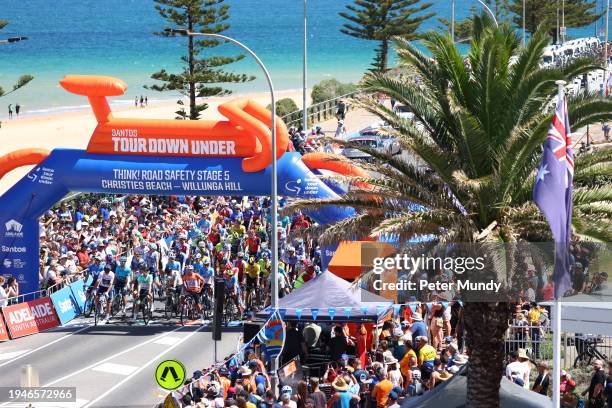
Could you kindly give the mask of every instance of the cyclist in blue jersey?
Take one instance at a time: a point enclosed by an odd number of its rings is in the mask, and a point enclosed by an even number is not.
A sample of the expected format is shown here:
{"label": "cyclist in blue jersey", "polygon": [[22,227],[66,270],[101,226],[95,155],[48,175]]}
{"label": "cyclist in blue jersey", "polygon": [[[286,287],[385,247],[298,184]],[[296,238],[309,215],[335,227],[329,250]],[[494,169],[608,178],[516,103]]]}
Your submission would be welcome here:
{"label": "cyclist in blue jersey", "polygon": [[127,295],[129,291],[132,271],[129,265],[127,265],[127,257],[122,256],[115,270],[115,289],[117,293],[121,293],[123,298],[123,307],[122,312],[124,316],[126,315]]}
{"label": "cyclist in blue jersey", "polygon": [[94,258],[93,262],[89,265],[85,272],[86,274],[86,282],[91,276],[91,282],[87,289],[87,294],[91,295],[92,292],[100,274],[103,272],[105,264],[103,261],[103,257],[98,253]]}
{"label": "cyclist in blue jersey", "polygon": [[168,262],[165,269],[165,272],[171,272],[169,271],[175,270],[182,271],[181,264],[180,262],[176,260],[176,256],[174,252],[169,252],[168,257]]}
{"label": "cyclist in blue jersey", "polygon": [[238,278],[238,268],[235,267],[225,268],[224,275],[224,279],[226,294],[228,296],[233,300],[241,315],[243,311],[242,305],[240,300],[241,298],[240,296],[241,292],[239,283]]}

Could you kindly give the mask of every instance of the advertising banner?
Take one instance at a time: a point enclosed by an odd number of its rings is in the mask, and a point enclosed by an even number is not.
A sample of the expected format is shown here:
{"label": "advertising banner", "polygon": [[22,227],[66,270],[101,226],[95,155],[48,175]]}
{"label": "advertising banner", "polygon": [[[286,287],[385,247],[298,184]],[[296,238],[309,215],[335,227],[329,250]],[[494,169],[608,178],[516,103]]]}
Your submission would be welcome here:
{"label": "advertising banner", "polygon": [[58,317],[62,325],[75,318],[80,314],[80,309],[76,297],[70,287],[66,286],[50,295],[53,304]]}
{"label": "advertising banner", "polygon": [[9,338],[7,330],[3,319],[1,314],[0,316],[0,341],[4,341],[9,340]]}
{"label": "advertising banner", "polygon": [[[85,310],[85,299],[86,301],[85,285],[84,281],[81,279],[70,284],[69,287],[73,295],[72,299],[76,302],[79,314]],[[88,281],[92,281],[91,274],[88,278]]]}
{"label": "advertising banner", "polygon": [[2,313],[5,317],[6,325],[12,338],[22,337],[23,336],[40,332],[54,327],[59,326],[60,322],[55,313],[51,299],[47,297],[42,298],[10,306],[2,307]]}

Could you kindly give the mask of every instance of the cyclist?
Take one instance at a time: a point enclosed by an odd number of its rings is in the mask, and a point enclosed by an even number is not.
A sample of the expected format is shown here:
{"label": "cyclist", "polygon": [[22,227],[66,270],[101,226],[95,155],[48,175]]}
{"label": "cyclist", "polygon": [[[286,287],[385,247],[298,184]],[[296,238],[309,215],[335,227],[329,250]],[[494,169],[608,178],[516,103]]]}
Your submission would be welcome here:
{"label": "cyclist", "polygon": [[123,304],[122,313],[124,317],[126,315],[127,297],[131,282],[130,282],[132,273],[131,268],[127,264],[127,256],[122,256],[115,270],[115,289],[117,293],[121,293],[123,300]]}
{"label": "cyclist", "polygon": [[85,282],[89,281],[89,277],[92,277],[91,282],[87,289],[87,293],[86,294],[87,298],[91,298],[91,296],[95,287],[100,274],[103,272],[104,268],[103,258],[100,254],[96,254],[92,263],[88,267],[85,271]]}
{"label": "cyclist", "polygon": [[182,270],[180,262],[176,261],[176,256],[175,254],[172,250],[168,255],[168,262],[165,269],[166,272],[169,272],[173,270],[177,270],[181,271]]}
{"label": "cyclist", "polygon": [[194,271],[193,265],[187,265],[185,273],[183,277],[184,291],[186,297],[191,297],[194,301],[198,313],[201,314],[202,310],[200,302],[200,296],[203,286],[204,280],[199,274]]}
{"label": "cyclist", "polygon": [[242,252],[238,252],[237,257],[233,262],[233,267],[236,267],[238,270],[237,274],[239,283],[242,284],[244,283],[244,272],[246,267],[246,263],[244,260],[244,253]]}
{"label": "cyclist", "polygon": [[251,304],[252,296],[256,295],[255,291],[258,285],[259,285],[260,265],[255,262],[255,257],[251,256],[248,263],[245,268],[246,276],[246,297],[245,302],[247,307]]}
{"label": "cyclist", "polygon": [[260,269],[260,283],[264,285],[264,293],[269,293],[269,284],[270,282],[268,278],[271,272],[272,266],[270,258],[268,252],[264,251],[263,250],[261,260],[260,258],[258,262]]}
{"label": "cyclist", "polygon": [[105,265],[102,273],[99,275],[95,285],[97,289],[96,292],[96,301],[99,305],[100,297],[105,297],[107,301],[106,304],[106,320],[110,319],[111,302],[109,301],[110,297],[110,292],[113,286],[115,275],[112,271],[110,265]]}
{"label": "cyclist", "polygon": [[241,292],[237,274],[239,273],[236,267],[232,267],[229,263],[230,267],[225,269],[224,274],[224,280],[226,291],[226,295],[230,297],[234,302],[240,314],[242,314],[243,310],[242,305],[240,300]]}
{"label": "cyclist", "polygon": [[207,297],[205,303],[209,305],[211,304],[211,300],[213,296],[213,284],[215,271],[210,264],[210,258],[206,257],[202,259],[203,268],[199,273],[203,279],[203,288],[202,295]]}
{"label": "cyclist", "polygon": [[137,318],[139,305],[143,303],[143,301],[152,301],[151,291],[152,291],[153,280],[153,276],[149,273],[149,269],[148,269],[145,264],[140,267],[141,273],[136,280],[136,290],[134,294],[135,301],[134,304],[134,318]]}

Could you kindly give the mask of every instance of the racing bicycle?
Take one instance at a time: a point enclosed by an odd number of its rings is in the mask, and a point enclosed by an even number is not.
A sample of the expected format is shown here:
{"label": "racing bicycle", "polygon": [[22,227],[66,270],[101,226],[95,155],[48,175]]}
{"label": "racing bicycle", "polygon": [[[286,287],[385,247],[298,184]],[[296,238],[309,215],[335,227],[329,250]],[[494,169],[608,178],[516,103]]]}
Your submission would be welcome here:
{"label": "racing bicycle", "polygon": [[194,300],[192,296],[186,295],[180,295],[180,323],[184,326],[188,321],[197,320],[197,311],[196,306]]}

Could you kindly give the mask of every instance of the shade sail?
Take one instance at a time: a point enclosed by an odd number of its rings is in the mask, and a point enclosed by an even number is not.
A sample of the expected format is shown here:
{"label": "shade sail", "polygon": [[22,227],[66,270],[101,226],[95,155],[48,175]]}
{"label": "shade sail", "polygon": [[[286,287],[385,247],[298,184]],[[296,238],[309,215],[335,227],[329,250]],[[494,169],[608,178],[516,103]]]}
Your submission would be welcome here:
{"label": "shade sail", "polygon": [[[316,278],[306,283],[301,287],[279,300],[279,308],[284,315],[284,320],[348,321],[355,322],[372,322],[387,314],[392,308],[392,302],[382,297],[357,287],[328,271],[325,271]],[[259,318],[267,318],[270,314],[270,307],[256,314]]]}

